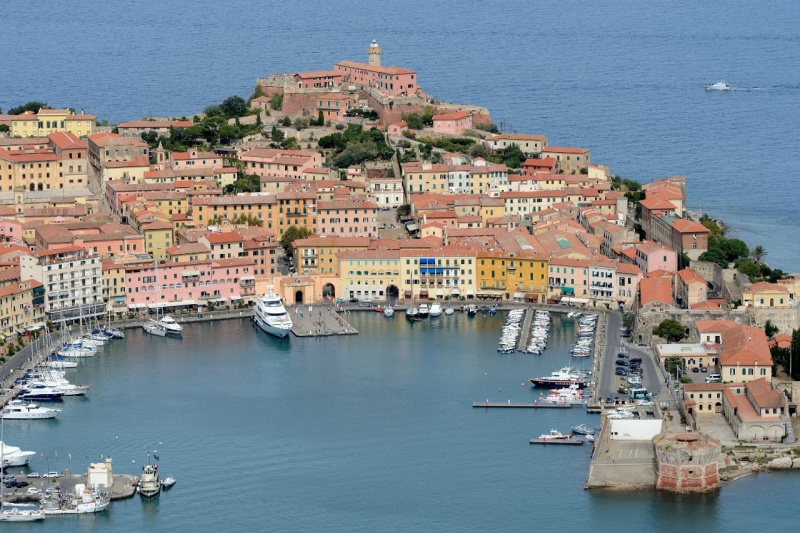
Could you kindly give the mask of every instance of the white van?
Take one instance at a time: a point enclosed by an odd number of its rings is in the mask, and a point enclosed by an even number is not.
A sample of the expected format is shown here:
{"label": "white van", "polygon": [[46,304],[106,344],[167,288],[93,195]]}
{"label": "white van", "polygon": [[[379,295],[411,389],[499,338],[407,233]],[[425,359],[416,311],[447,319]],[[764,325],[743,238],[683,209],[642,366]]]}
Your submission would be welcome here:
{"label": "white van", "polygon": [[707,376],[705,380],[706,383],[710,383],[721,382],[721,375],[716,373],[712,373]]}

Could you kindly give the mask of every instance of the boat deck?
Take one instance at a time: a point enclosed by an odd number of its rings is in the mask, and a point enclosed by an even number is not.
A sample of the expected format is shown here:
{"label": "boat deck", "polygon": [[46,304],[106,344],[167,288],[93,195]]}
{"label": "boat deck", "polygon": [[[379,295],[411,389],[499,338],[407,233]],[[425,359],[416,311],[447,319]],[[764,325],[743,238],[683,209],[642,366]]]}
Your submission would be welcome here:
{"label": "boat deck", "polygon": [[530,444],[555,445],[583,445],[586,441],[583,439],[543,439],[535,438],[530,440]]}
{"label": "boat deck", "polygon": [[537,403],[535,402],[531,403],[511,402],[474,402],[472,406],[475,408],[530,408],[534,409],[541,408],[571,408],[572,404]]}

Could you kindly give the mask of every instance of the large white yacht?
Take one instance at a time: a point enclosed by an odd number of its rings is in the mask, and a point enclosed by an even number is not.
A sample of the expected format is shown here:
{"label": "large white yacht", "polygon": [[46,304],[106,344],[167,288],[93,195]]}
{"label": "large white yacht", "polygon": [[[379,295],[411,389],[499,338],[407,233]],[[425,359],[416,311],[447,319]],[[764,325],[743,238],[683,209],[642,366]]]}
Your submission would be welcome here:
{"label": "large white yacht", "polygon": [[288,336],[293,324],[291,319],[282,302],[281,298],[274,293],[274,288],[270,285],[266,294],[257,301],[254,311],[254,321],[261,329],[270,334],[280,338],[284,338]]}
{"label": "large white yacht", "polygon": [[13,400],[2,409],[2,418],[9,420],[24,420],[51,419],[56,417],[61,410],[41,407],[34,403],[23,402],[20,400]]}
{"label": "large white yacht", "polygon": [[35,457],[37,452],[31,451],[24,451],[20,448],[16,446],[11,446],[0,441],[0,452],[2,455],[1,463],[3,468],[10,467],[24,466],[28,464],[31,457]]}
{"label": "large white yacht", "polygon": [[168,316],[163,316],[157,323],[164,329],[167,334],[176,335],[181,335],[183,327],[175,321],[172,317]]}

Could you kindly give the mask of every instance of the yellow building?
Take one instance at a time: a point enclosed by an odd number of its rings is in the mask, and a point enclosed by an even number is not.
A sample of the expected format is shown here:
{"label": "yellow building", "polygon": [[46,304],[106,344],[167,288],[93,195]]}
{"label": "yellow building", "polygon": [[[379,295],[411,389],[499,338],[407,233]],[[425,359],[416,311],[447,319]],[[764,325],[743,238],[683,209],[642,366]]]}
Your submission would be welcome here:
{"label": "yellow building", "polygon": [[145,238],[145,250],[149,253],[156,259],[160,260],[166,258],[168,248],[172,247],[174,239],[173,226],[167,222],[157,220],[141,225],[141,231]]}
{"label": "yellow building", "polygon": [[790,297],[789,288],[784,284],[761,282],[745,286],[742,295],[742,302],[744,306],[758,308],[788,308],[794,304],[794,300]]}
{"label": "yellow building", "polygon": [[206,225],[213,222],[219,222],[225,219],[232,221],[242,216],[249,216],[263,221],[263,227],[271,229],[280,237],[291,225],[309,228],[313,233],[316,229],[316,213],[315,209],[316,195],[315,191],[299,191],[273,194],[248,194],[232,196],[200,197],[192,199],[192,213],[194,222],[199,226]]}
{"label": "yellow building", "polygon": [[11,135],[17,137],[43,137],[55,132],[70,132],[79,137],[83,137],[93,134],[95,130],[96,116],[83,113],[75,114],[68,109],[40,109],[38,114],[27,112],[17,116],[11,121]]}
{"label": "yellow building", "polygon": [[31,279],[22,281],[16,280],[0,288],[0,338],[4,338],[14,333],[23,333],[44,326],[44,288],[41,282]]}
{"label": "yellow building", "polygon": [[477,253],[477,294],[478,298],[487,297],[542,302],[546,301],[547,283],[548,258],[544,255],[535,252],[525,251],[521,253],[511,253],[503,251],[482,251]]}
{"label": "yellow building", "polygon": [[367,237],[325,237],[314,236],[304,239],[299,239],[293,242],[294,251],[293,258],[298,275],[317,273],[339,275],[339,264],[337,256],[340,252],[356,250],[366,250],[370,245],[371,239]]}

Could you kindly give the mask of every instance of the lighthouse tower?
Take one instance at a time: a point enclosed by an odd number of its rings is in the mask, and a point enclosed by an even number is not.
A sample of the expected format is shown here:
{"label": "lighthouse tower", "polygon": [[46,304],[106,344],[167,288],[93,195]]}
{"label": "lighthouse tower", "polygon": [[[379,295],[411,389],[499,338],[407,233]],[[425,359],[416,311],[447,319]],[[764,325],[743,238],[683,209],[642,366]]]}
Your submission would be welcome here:
{"label": "lighthouse tower", "polygon": [[382,52],[381,49],[374,39],[368,48],[368,65],[379,66],[381,65],[381,61],[380,57]]}

